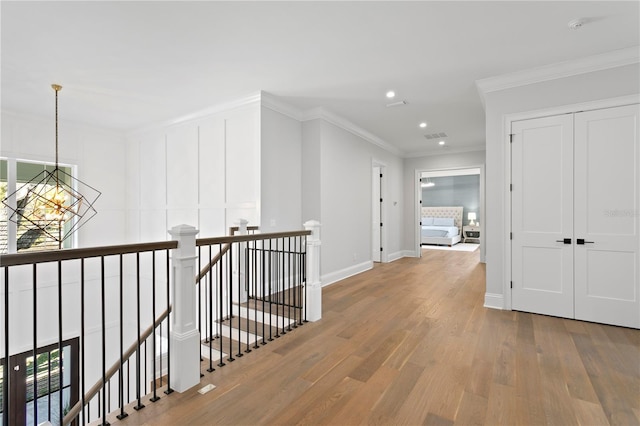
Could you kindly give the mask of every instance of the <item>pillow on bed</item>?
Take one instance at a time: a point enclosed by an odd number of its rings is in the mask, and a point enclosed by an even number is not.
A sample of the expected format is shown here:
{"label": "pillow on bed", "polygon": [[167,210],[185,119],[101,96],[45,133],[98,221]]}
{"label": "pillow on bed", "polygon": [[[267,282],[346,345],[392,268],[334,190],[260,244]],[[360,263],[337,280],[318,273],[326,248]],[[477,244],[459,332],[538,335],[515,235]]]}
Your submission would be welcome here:
{"label": "pillow on bed", "polygon": [[422,220],[422,225],[429,226],[433,225],[434,221],[434,217],[423,217]]}
{"label": "pillow on bed", "polygon": [[433,224],[435,226],[454,226],[454,218],[435,218]]}

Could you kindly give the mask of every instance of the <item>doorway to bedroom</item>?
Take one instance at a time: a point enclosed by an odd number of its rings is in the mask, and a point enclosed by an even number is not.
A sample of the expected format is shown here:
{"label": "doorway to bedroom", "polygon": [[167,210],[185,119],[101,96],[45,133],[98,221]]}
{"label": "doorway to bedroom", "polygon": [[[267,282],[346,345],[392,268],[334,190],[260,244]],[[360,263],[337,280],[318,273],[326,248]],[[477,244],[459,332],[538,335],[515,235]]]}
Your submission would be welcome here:
{"label": "doorway to bedroom", "polygon": [[460,169],[417,171],[418,184],[417,188],[418,204],[417,219],[418,226],[416,231],[420,255],[423,249],[431,249],[459,251],[474,251],[482,247],[482,227],[484,223],[483,186],[483,166]]}

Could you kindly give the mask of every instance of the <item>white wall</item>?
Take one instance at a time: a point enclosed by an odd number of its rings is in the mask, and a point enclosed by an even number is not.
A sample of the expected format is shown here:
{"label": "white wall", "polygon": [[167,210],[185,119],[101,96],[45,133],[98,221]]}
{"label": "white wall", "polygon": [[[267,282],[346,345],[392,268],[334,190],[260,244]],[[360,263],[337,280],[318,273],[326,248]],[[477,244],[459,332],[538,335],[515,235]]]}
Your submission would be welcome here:
{"label": "white wall", "polygon": [[261,227],[262,232],[292,231],[302,229],[302,127],[301,122],[285,115],[263,106],[261,110],[261,166],[260,191]]}
{"label": "white wall", "polygon": [[[392,260],[402,255],[402,212],[403,208],[402,173],[402,160],[396,156],[360,137],[323,119],[315,119],[303,123],[303,163],[308,170],[320,171],[315,173],[303,172],[303,220],[316,219],[322,223],[321,233],[322,247],[321,265],[322,283],[326,285],[372,267],[371,250],[372,184],[371,173],[374,162],[384,164],[385,180],[383,198],[389,202],[384,202],[383,211],[386,238],[383,242],[386,256]],[[311,217],[316,214],[319,206],[321,216]]]}
{"label": "white wall", "polygon": [[260,181],[261,177],[260,118],[259,104],[255,102],[249,105],[220,112],[186,122],[138,132],[129,135],[127,174],[130,178],[127,194],[129,237],[131,241],[155,241],[168,239],[167,229],[184,223],[200,229],[199,238],[226,235],[230,226],[234,226],[239,218],[247,219],[250,225],[260,225]]}
{"label": "white wall", "polygon": [[[123,195],[126,187],[125,168],[123,161],[126,152],[124,135],[115,131],[66,122],[61,118],[59,124],[59,162],[77,166],[76,178],[90,185],[102,193],[95,205],[98,214],[78,231],[78,247],[83,247],[114,244],[121,244],[125,238],[126,226],[126,207]],[[21,115],[2,110],[2,130],[0,144],[0,156],[55,163],[55,124],[54,117],[46,118]]]}
{"label": "white wall", "polygon": [[640,93],[640,66],[636,64],[594,72],[493,92],[486,94],[486,197],[485,232],[487,266],[486,271],[486,288],[485,305],[500,308],[504,307],[503,290],[508,278],[505,274],[505,255],[509,247],[505,225],[509,221],[504,212],[508,198],[505,194],[509,183],[507,160],[505,156],[505,146],[509,142],[504,130],[506,115],[555,107],[636,94]]}

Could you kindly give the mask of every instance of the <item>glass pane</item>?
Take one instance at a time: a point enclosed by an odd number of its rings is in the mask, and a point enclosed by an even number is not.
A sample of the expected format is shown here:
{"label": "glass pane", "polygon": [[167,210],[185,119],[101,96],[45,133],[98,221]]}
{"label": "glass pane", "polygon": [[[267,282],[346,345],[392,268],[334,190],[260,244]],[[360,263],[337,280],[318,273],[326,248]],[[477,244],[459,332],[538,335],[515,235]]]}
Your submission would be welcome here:
{"label": "glass pane", "polygon": [[[54,424],[59,424],[59,414],[60,410],[59,401],[60,393],[59,388],[61,376],[64,384],[63,395],[63,412],[69,409],[70,401],[70,365],[65,366],[65,363],[70,363],[71,355],[71,350],[70,346],[63,346],[63,370],[62,375],[60,369],[60,359],[58,349],[38,354],[37,359],[37,423],[39,424],[46,420]],[[34,367],[33,356],[26,357],[27,375],[27,425],[34,425]]]}
{"label": "glass pane", "polygon": [[[25,251],[59,249],[58,240],[63,234],[65,222],[56,218],[59,212],[54,203],[47,201],[58,197],[58,188],[54,179],[46,180],[45,170],[53,173],[55,166],[23,162],[17,162],[17,182],[16,186],[17,192],[16,203],[22,214],[18,219],[17,234],[17,251],[21,252]],[[69,185],[71,180],[66,174],[60,173],[61,182]],[[68,205],[69,201],[62,193],[60,197],[62,204]],[[66,167],[59,167],[63,172],[70,173],[72,168]],[[70,247],[71,241],[69,238],[64,244],[65,248]]]}

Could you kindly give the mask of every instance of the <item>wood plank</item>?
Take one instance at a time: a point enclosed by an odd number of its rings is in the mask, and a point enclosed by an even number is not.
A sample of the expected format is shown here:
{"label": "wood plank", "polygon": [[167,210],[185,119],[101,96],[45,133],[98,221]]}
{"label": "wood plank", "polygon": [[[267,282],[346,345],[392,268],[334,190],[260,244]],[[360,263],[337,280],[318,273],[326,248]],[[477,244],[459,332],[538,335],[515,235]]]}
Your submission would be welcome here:
{"label": "wood plank", "polygon": [[[226,366],[204,376],[201,385],[182,394],[163,395],[157,403],[144,402],[148,407],[138,412],[128,407],[129,417],[121,421],[109,416],[112,425],[239,424],[263,425],[286,424],[378,425],[457,424],[461,425],[562,424],[640,424],[640,331],[517,312],[484,309],[484,265],[479,263],[479,253],[428,250],[422,259],[406,258],[387,264],[376,264],[372,270],[323,288],[323,319],[317,323],[309,323]],[[218,387],[203,396],[196,390],[208,382]]]}

